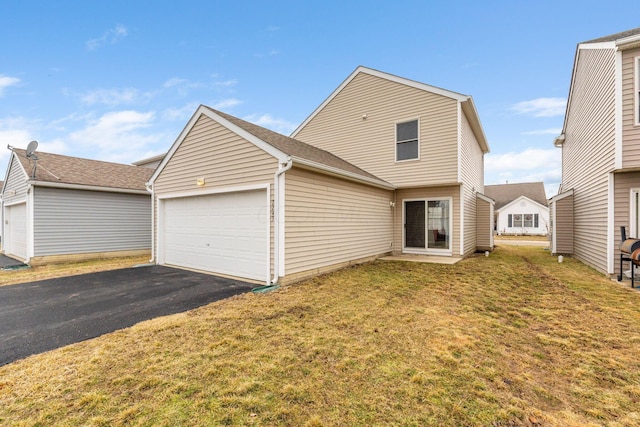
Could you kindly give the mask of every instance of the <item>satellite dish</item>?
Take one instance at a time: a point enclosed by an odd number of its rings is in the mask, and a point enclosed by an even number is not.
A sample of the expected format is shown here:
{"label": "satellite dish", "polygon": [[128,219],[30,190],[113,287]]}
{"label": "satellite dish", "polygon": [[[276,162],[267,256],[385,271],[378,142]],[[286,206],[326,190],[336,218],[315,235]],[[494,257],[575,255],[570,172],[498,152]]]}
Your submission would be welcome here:
{"label": "satellite dish", "polygon": [[33,156],[38,146],[38,142],[34,140],[29,143],[26,150],[27,157],[29,157]]}

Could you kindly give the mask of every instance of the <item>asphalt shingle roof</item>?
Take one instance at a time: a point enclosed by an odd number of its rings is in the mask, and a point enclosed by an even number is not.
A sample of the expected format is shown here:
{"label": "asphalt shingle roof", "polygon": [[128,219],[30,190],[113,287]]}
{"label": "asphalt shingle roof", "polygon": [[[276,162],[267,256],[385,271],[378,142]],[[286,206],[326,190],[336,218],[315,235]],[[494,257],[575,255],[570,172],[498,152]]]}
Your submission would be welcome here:
{"label": "asphalt shingle roof", "polygon": [[534,182],[532,183],[517,183],[511,184],[485,185],[484,190],[485,195],[495,200],[495,209],[497,210],[510,203],[522,195],[544,206],[548,206],[548,203],[543,182]]}
{"label": "asphalt shingle roof", "polygon": [[[154,169],[128,165],[41,152],[37,152],[37,165],[34,178],[36,181],[101,187],[134,190],[146,190],[145,184],[150,179]],[[16,156],[27,173],[31,178],[34,168],[34,159],[27,158],[25,149],[13,149]]]}
{"label": "asphalt shingle roof", "polygon": [[299,158],[337,169],[371,179],[385,183],[387,182],[329,152],[295,139],[291,138],[238,118],[205,106],[208,109],[277,149],[290,156]]}
{"label": "asphalt shingle roof", "polygon": [[640,34],[640,27],[637,28],[617,33],[587,41],[582,43],[597,43],[613,41],[621,39],[627,37],[635,35]]}

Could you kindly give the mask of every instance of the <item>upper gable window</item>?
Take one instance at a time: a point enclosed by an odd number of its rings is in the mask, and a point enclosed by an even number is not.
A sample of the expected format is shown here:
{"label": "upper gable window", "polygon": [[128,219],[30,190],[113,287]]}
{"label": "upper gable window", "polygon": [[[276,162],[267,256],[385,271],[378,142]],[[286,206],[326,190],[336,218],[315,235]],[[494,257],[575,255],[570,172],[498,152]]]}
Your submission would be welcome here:
{"label": "upper gable window", "polygon": [[419,146],[418,123],[418,119],[406,122],[396,123],[396,161],[414,160],[419,158]]}

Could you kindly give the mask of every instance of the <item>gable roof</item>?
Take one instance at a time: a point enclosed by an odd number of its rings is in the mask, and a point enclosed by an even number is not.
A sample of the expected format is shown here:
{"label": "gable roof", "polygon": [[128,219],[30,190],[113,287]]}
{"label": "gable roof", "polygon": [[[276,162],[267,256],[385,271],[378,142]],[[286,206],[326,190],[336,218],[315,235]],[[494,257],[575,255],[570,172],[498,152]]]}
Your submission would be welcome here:
{"label": "gable roof", "polygon": [[527,198],[546,207],[548,203],[543,182],[533,182],[531,183],[499,184],[500,185],[485,185],[484,190],[484,194],[495,200],[495,209],[497,210],[503,207],[522,196]]}
{"label": "gable roof", "polygon": [[622,50],[640,47],[640,27],[632,29],[579,43],[578,43],[575,54],[571,78],[565,111],[563,126],[560,134],[554,138],[553,145],[559,148],[564,144],[566,136],[565,134],[566,130],[570,107],[573,96],[573,91],[580,54],[581,50],[586,49],[613,49]]}
{"label": "gable roof", "polygon": [[355,78],[362,73],[367,74],[432,93],[453,99],[460,102],[462,109],[466,116],[477,140],[483,152],[488,154],[489,148],[475,105],[471,96],[462,94],[426,84],[369,68],[362,66],[358,66],[329,96],[294,130],[291,136],[294,137],[321,111]]}
{"label": "gable roof", "polygon": [[610,42],[617,42],[620,44],[625,44],[632,41],[636,36],[640,36],[640,27],[632,29],[617,33],[586,41],[580,44],[588,44]]}
{"label": "gable roof", "polygon": [[[91,187],[95,189],[103,189],[107,191],[139,192],[148,194],[145,184],[153,173],[153,169],[109,162],[81,158],[41,152],[37,152],[37,166],[33,160],[27,157],[25,150],[14,148],[13,155],[19,162],[27,176],[37,185],[62,187],[79,186]],[[32,174],[35,166],[35,177]]]}
{"label": "gable roof", "polygon": [[318,148],[222,112],[202,104],[196,111],[187,125],[170,149],[161,163],[156,169],[150,180],[151,183],[157,178],[197,120],[203,114],[277,158],[281,163],[291,160],[296,164],[354,179],[382,187],[392,189],[393,185],[327,151]]}

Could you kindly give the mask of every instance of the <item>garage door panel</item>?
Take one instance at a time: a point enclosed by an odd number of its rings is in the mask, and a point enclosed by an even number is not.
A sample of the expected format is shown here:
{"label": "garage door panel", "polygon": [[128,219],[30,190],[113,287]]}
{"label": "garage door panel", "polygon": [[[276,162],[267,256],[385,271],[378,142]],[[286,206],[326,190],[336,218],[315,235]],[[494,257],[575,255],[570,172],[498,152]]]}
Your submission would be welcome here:
{"label": "garage door panel", "polygon": [[267,200],[265,190],[241,192],[170,199],[163,201],[163,235],[164,263],[254,279],[263,280],[268,276],[268,217]]}
{"label": "garage door panel", "polygon": [[21,203],[6,208],[8,227],[7,226],[8,236],[5,236],[8,254],[25,259],[27,258],[27,232],[26,203]]}

